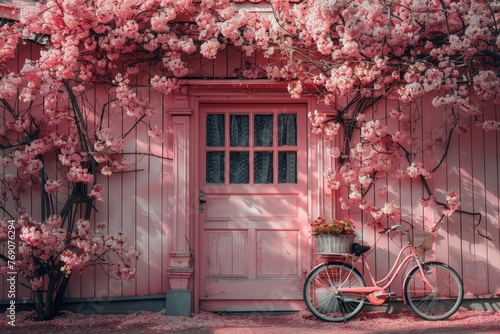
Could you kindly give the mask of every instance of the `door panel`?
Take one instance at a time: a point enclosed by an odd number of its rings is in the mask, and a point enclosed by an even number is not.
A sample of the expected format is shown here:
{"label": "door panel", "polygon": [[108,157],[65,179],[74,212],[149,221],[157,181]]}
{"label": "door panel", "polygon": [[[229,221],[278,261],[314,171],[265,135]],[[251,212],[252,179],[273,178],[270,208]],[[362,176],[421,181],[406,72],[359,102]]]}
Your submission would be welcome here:
{"label": "door panel", "polygon": [[232,231],[224,229],[225,230],[207,230],[205,235],[206,237],[206,277],[247,277],[246,251],[247,249],[247,233],[244,231]]}
{"label": "door panel", "polygon": [[296,277],[299,275],[299,248],[300,250],[299,240],[300,240],[298,231],[268,230],[257,230],[257,278],[264,278],[277,277],[275,278]]}
{"label": "door panel", "polygon": [[217,195],[211,194],[206,197],[210,199],[210,204],[206,206],[206,218],[213,221],[221,219],[229,220],[237,218],[254,219],[259,219],[266,215],[276,218],[287,219],[297,219],[299,212],[301,197],[297,196],[257,194],[249,195]]}
{"label": "door panel", "polygon": [[[203,159],[199,173],[199,183],[206,202],[200,204],[201,257],[200,274],[200,309],[213,311],[236,310],[245,311],[260,310],[263,303],[279,304],[279,309],[296,309],[297,302],[302,300],[303,270],[309,267],[307,256],[307,173],[306,104],[201,104],[200,109],[202,131],[199,156]],[[235,300],[239,306],[235,310]]]}

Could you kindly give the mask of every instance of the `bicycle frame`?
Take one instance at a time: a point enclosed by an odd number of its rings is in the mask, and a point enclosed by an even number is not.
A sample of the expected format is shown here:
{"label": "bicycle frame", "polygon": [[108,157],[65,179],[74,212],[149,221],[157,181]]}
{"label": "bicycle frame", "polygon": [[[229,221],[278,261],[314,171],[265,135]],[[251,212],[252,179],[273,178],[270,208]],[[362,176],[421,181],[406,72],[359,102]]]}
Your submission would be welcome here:
{"label": "bicycle frame", "polygon": [[[431,247],[429,241],[432,236],[430,232],[410,234],[400,224],[384,228],[380,233],[386,233],[397,230],[406,237],[406,243],[400,250],[384,277],[378,280],[374,276],[366,259],[371,249],[354,243],[350,252],[340,253],[317,253],[323,262],[314,267],[306,277],[304,284],[303,297],[308,309],[313,315],[322,320],[332,322],[344,322],[358,315],[367,301],[376,306],[382,305],[388,297],[396,295],[396,292],[387,292],[388,288],[395,282],[396,276],[404,275],[402,294],[404,303],[419,317],[426,320],[443,320],[449,318],[459,309],[464,294],[463,283],[458,273],[448,265],[437,261],[425,262],[424,252]],[[417,263],[410,265],[410,260]]]}
{"label": "bicycle frame", "polygon": [[[411,244],[408,244],[401,248],[401,249],[396,260],[385,277],[377,281],[375,279],[371,271],[370,267],[366,261],[362,261],[365,269],[367,270],[371,281],[371,285],[366,287],[357,287],[353,288],[347,287],[340,287],[333,293],[348,293],[352,295],[358,294],[367,297],[370,302],[375,305],[382,305],[385,301],[388,295],[384,293],[393,283],[396,277],[401,271],[413,258],[417,263],[424,279],[425,284],[429,286],[433,290],[432,286],[425,277],[422,262],[419,256]],[[364,254],[351,261],[347,261],[352,263],[353,267],[357,263],[359,259],[364,259]],[[406,250],[410,252],[402,259]],[[344,256],[344,259],[350,257],[352,260],[353,256]],[[385,281],[387,281],[384,285],[380,285]],[[403,293],[404,302],[406,303],[406,301]]]}

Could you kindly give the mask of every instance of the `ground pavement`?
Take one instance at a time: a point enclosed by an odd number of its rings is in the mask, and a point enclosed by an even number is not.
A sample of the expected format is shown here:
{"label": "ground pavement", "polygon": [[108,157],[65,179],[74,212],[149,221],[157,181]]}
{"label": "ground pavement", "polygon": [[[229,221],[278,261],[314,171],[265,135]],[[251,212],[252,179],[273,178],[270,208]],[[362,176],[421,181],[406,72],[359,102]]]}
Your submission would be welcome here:
{"label": "ground pavement", "polygon": [[[407,310],[395,313],[377,312],[363,312],[356,318],[344,323],[328,323],[317,319],[308,312],[304,311],[291,314],[281,314],[273,315],[258,313],[242,315],[224,315],[204,312],[188,317],[175,317],[166,315],[165,312],[141,312],[125,315],[84,315],[67,312],[53,320],[42,322],[35,322],[29,314],[24,313],[18,315],[16,326],[0,326],[0,334],[85,334],[115,333],[126,334],[150,333],[187,334],[322,334],[330,333],[353,334],[387,334],[396,333],[400,334],[415,333],[490,334],[500,334],[500,311],[474,311],[461,309],[450,318],[442,321],[425,321],[415,316],[411,311]],[[5,315],[2,316],[0,320],[5,321]]]}

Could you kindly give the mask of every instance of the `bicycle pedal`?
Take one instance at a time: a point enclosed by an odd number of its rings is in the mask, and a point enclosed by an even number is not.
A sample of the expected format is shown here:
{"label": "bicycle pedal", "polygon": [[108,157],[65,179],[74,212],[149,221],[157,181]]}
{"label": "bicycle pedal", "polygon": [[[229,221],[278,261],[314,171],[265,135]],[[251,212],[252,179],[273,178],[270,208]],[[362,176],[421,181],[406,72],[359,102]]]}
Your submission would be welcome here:
{"label": "bicycle pedal", "polygon": [[388,298],[389,297],[393,297],[396,296],[396,292],[389,292],[391,293],[387,293]]}

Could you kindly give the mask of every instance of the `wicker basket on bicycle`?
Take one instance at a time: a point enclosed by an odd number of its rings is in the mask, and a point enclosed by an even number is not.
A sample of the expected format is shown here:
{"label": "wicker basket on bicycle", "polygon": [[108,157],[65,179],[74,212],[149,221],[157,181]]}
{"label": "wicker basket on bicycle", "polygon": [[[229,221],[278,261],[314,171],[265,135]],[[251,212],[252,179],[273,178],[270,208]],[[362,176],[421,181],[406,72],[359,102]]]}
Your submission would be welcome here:
{"label": "wicker basket on bicycle", "polygon": [[353,241],[356,235],[321,235],[314,237],[314,241],[316,248],[316,252],[318,255],[327,254],[350,253],[352,248]]}
{"label": "wicker basket on bicycle", "polygon": [[410,241],[415,248],[419,250],[424,251],[432,249],[434,239],[434,235],[433,233],[429,231],[419,230],[413,230],[409,235]]}
{"label": "wicker basket on bicycle", "polygon": [[341,220],[333,219],[333,222],[327,222],[323,217],[318,217],[311,225],[317,255],[323,255],[345,253],[351,253],[352,245],[355,237],[354,226],[349,217]]}

